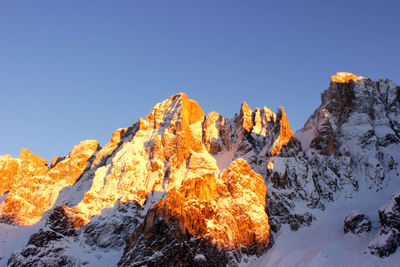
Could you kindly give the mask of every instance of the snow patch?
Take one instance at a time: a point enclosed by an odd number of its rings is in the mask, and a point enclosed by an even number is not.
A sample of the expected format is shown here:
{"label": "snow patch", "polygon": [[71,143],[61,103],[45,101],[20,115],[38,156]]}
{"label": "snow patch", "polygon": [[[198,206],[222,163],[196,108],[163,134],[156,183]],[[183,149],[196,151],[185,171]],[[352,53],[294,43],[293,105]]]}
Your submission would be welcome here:
{"label": "snow patch", "polygon": [[15,252],[26,245],[31,235],[39,230],[43,226],[44,222],[40,222],[36,224],[31,226],[16,226],[0,223],[0,266],[6,266],[7,262],[11,255],[11,254]]}

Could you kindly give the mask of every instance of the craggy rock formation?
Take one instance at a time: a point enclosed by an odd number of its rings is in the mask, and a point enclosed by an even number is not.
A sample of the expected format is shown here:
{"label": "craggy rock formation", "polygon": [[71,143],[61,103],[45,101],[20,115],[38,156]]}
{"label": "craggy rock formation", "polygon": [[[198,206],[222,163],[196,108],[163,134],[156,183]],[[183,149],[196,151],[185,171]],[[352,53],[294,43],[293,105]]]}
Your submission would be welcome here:
{"label": "craggy rock formation", "polygon": [[219,247],[228,250],[236,249],[243,245],[248,247],[255,246],[261,253],[269,242],[269,231],[268,218],[265,212],[265,203],[266,191],[265,184],[261,176],[253,171],[245,160],[237,159],[222,173],[221,178],[217,178],[210,174],[188,180],[179,188],[170,190],[167,196],[150,210],[146,222],[147,228],[162,218],[168,225],[170,221],[177,222],[182,233],[205,239]]}
{"label": "craggy rock formation", "polygon": [[[10,155],[0,156],[0,195],[7,194],[4,200],[0,205],[0,214],[1,220],[12,223],[27,224],[31,223],[32,219],[35,223],[40,217],[42,212],[36,210],[37,207],[46,206],[46,201],[41,199],[38,201],[35,195],[35,190],[40,183],[40,180],[44,179],[48,169],[46,160],[35,155],[27,149],[22,149],[19,157],[15,159]],[[37,195],[38,198],[43,198],[40,191]]]}
{"label": "craggy rock formation", "polygon": [[[396,158],[398,154],[392,147],[399,145],[400,139],[400,104],[399,97],[400,87],[389,80],[375,82],[370,79],[352,80],[346,83],[335,82],[335,76],[333,76],[330,87],[321,96],[321,105],[308,120],[302,130],[296,135],[302,142],[303,148],[310,148],[322,155],[327,156],[334,155],[337,162],[342,159],[351,163],[350,167],[359,171],[378,189],[383,188],[387,183],[384,178],[385,173],[393,172],[397,167]],[[350,175],[349,180],[357,189],[357,178]]]}
{"label": "craggy rock formation", "polygon": [[380,257],[387,257],[395,252],[400,244],[400,233],[397,229],[388,227],[382,227],[379,231],[377,235],[371,242],[369,245],[369,249],[371,253]]}
{"label": "craggy rock formation", "polygon": [[73,238],[76,234],[72,221],[70,221],[68,214],[64,207],[59,206],[52,211],[46,223],[49,228],[39,230],[39,231],[31,236],[26,247],[21,250],[20,252],[15,254],[9,259],[8,264],[11,266],[74,266],[76,262],[73,258],[64,255],[60,255],[63,250],[64,242],[60,242],[67,237]]}
{"label": "craggy rock formation", "polygon": [[[237,159],[222,174],[220,178],[214,176],[210,174],[188,180],[179,188],[170,190],[168,196],[163,199],[148,212],[145,223],[140,232],[136,231],[129,239],[134,240],[140,240],[140,242],[129,242],[120,263],[124,266],[134,265],[138,263],[159,266],[169,266],[170,262],[184,262],[202,266],[195,260],[199,252],[207,259],[205,264],[219,266],[218,262],[226,264],[230,261],[230,255],[225,252],[236,250],[244,247],[246,252],[260,255],[270,244],[268,218],[264,210],[266,192],[264,182],[261,176],[255,173],[243,159]],[[167,240],[175,236],[187,242],[194,242],[189,246],[186,242],[181,251],[174,245],[163,247],[161,252],[156,255],[148,252],[147,244],[154,242],[154,235],[159,231],[168,235],[162,240]],[[202,249],[202,243],[207,244],[211,247],[210,251]]]}
{"label": "craggy rock formation", "polygon": [[65,187],[73,185],[86,169],[91,157],[96,151],[98,147],[97,141],[83,141],[74,147],[66,158],[60,160],[54,159],[51,168],[48,168],[46,160],[35,155],[27,149],[23,149],[19,157],[15,159],[8,155],[4,156],[0,156],[0,195],[7,193],[5,200],[0,205],[0,220],[18,224],[33,224],[40,220],[42,213],[53,207],[60,191]]}
{"label": "craggy rock formation", "polygon": [[345,234],[349,232],[353,234],[358,235],[364,232],[369,232],[371,229],[371,222],[367,216],[356,211],[352,211],[345,217],[344,222],[344,232]]}
{"label": "craggy rock formation", "polygon": [[395,228],[400,231],[400,192],[396,194],[395,194],[387,204],[381,209],[378,212],[381,225],[386,227]]}
{"label": "craggy rock formation", "polygon": [[213,266],[224,267],[228,265],[233,266],[237,266],[237,262],[240,257],[240,253],[225,252],[214,245],[194,237],[190,238],[182,233],[176,223],[167,225],[163,219],[150,227],[149,229],[145,230],[143,225],[138,226],[133,234],[128,238],[126,248],[123,255],[118,263],[119,266],[155,266],[165,267],[174,266],[193,266],[200,267]]}
{"label": "craggy rock formation", "polygon": [[[83,199],[71,209],[75,216],[75,226],[79,227],[87,224],[92,216],[99,215],[102,209],[113,207],[118,199],[122,204],[131,201],[136,201],[142,205],[148,195],[154,192],[166,192],[173,187],[178,186],[187,178],[218,171],[215,161],[207,152],[202,142],[202,123],[204,119],[204,114],[196,102],[188,99],[186,95],[182,93],[174,96],[156,105],[145,119],[141,119],[132,129],[130,134],[120,141],[119,145],[114,146],[106,145],[107,153],[101,149],[97,154],[106,156],[111,153],[112,156],[92,168],[91,173],[87,178],[91,180],[91,188],[84,193]],[[111,147],[115,147],[114,151],[110,153]],[[118,143],[112,139],[110,143]]]}

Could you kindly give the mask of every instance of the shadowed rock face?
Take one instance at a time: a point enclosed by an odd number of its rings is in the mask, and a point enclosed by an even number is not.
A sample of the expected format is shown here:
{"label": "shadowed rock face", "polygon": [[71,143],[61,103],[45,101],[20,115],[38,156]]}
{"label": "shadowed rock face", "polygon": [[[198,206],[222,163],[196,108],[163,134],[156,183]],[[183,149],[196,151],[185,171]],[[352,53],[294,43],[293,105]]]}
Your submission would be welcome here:
{"label": "shadowed rock face", "polygon": [[381,225],[387,227],[394,228],[400,231],[400,193],[394,195],[390,201],[381,209],[378,212]]}
{"label": "shadowed rock face", "polygon": [[400,245],[400,193],[397,193],[387,202],[385,206],[381,208],[378,212],[379,217],[381,225],[382,226],[375,238],[371,242],[369,246],[370,252],[381,257],[386,257],[394,253]]}
{"label": "shadowed rock face", "polygon": [[75,230],[73,226],[73,223],[70,218],[71,216],[68,212],[67,208],[64,206],[56,206],[58,207],[54,208],[50,214],[46,224],[47,228],[48,227],[55,232],[59,233],[65,236],[72,236],[75,234]]}
{"label": "shadowed rock face", "polygon": [[171,223],[167,225],[163,219],[151,225],[146,231],[142,225],[137,227],[133,234],[128,238],[124,254],[117,265],[122,266],[147,266],[151,267],[190,266],[202,267],[211,266],[223,267],[228,266],[237,266],[237,260],[233,254],[225,252],[209,242],[185,235],[184,236],[176,223]]}
{"label": "shadowed rock face", "polygon": [[8,261],[8,265],[17,267],[18,266],[75,266],[76,262],[71,256],[62,255],[64,245],[63,245],[65,238],[76,236],[76,232],[73,227],[73,223],[70,219],[67,210],[61,206],[56,206],[50,213],[46,222],[47,228],[41,229],[30,237],[26,247],[17,253],[13,254],[11,258]]}
{"label": "shadowed rock face", "polygon": [[369,245],[369,249],[371,253],[372,254],[381,257],[387,257],[394,253],[396,251],[400,244],[400,233],[397,229],[388,227],[382,227],[379,231],[376,237],[373,239]]}

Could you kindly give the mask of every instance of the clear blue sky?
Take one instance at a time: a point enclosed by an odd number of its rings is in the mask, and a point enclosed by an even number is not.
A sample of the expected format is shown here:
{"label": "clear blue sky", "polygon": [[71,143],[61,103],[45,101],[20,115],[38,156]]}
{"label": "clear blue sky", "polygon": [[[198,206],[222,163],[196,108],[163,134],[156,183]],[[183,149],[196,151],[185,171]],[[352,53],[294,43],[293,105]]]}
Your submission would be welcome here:
{"label": "clear blue sky", "polygon": [[275,111],[279,105],[285,106],[293,130],[299,129],[320,102],[320,93],[329,86],[329,77],[340,70],[374,78],[389,78],[400,84],[400,1],[203,1],[164,1],[103,1],[99,0],[43,1],[13,1],[1,0],[0,5],[0,110],[1,117],[0,153],[17,156],[23,146],[49,160],[56,155],[66,155],[75,144],[84,139],[97,139],[103,146],[116,128],[125,127],[147,114],[155,104],[182,90],[199,103],[205,112],[216,111],[229,118],[239,111],[242,102],[246,101],[252,108],[266,106]]}

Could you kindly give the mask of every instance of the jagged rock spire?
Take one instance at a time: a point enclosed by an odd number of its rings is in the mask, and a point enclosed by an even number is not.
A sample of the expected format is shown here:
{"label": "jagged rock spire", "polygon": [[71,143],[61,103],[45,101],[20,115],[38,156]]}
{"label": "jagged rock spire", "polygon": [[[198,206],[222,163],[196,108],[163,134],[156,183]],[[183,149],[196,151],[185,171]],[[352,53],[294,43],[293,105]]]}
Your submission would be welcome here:
{"label": "jagged rock spire", "polygon": [[279,107],[278,111],[276,116],[279,123],[279,128],[278,136],[275,141],[272,148],[271,154],[274,155],[279,152],[281,151],[282,146],[288,144],[291,139],[295,137],[290,127],[285,111],[283,107]]}

